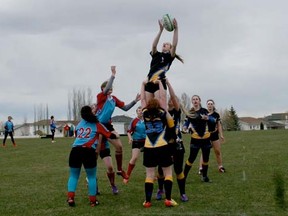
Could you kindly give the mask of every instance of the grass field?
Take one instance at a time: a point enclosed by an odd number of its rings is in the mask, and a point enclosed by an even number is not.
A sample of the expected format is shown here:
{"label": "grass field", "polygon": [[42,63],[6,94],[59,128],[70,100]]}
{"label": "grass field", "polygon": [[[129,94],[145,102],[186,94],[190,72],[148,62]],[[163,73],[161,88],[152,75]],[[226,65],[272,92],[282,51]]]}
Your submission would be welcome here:
{"label": "grass field", "polygon": [[[210,164],[208,174],[213,183],[202,183],[197,172],[198,162],[193,166],[187,179],[186,190],[189,200],[186,204],[180,202],[177,183],[174,181],[172,196],[180,205],[173,208],[166,208],[163,201],[156,201],[154,197],[151,209],[144,209],[142,205],[144,198],[144,184],[145,174],[141,156],[133,172],[131,179],[127,185],[123,185],[121,177],[116,176],[116,182],[120,192],[118,195],[112,195],[105,173],[105,169],[100,159],[98,163],[98,175],[101,194],[98,198],[100,202],[99,206],[92,208],[88,205],[87,191],[84,172],[82,172],[76,193],[76,207],[72,208],[67,206],[66,199],[68,172],[68,156],[71,148],[72,138],[59,138],[53,145],[49,139],[16,139],[17,148],[13,148],[10,139],[6,143],[7,148],[0,148],[0,215],[6,216],[15,215],[69,215],[73,216],[92,215],[217,215],[237,215],[241,216],[260,215],[288,215],[287,206],[287,192],[285,186],[287,187],[288,177],[287,167],[288,163],[288,130],[273,130],[269,131],[225,132],[226,142],[222,145],[223,160],[227,173],[222,174],[218,172],[214,152],[211,151]],[[131,148],[127,143],[127,137],[121,137],[124,147],[124,166],[126,169],[131,153]],[[189,154],[189,136],[185,134],[184,138],[186,149],[185,159]],[[154,193],[157,189],[155,183]]]}

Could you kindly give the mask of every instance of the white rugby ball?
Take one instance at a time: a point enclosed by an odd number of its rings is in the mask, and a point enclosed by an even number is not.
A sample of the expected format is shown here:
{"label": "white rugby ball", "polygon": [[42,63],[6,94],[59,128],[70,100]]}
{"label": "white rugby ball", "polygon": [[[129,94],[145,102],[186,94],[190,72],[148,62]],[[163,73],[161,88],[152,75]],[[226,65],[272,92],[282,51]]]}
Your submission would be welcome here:
{"label": "white rugby ball", "polygon": [[170,32],[174,30],[173,19],[174,18],[170,15],[168,14],[164,14],[166,15],[163,15],[162,20],[163,26],[166,30]]}

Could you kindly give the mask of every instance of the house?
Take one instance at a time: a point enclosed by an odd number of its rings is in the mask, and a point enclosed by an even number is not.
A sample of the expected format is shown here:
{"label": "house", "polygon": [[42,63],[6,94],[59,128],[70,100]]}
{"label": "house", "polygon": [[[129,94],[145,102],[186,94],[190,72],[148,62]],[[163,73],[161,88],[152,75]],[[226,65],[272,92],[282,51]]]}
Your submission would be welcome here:
{"label": "house", "polygon": [[284,112],[286,113],[275,113],[270,115],[266,117],[265,118],[266,121],[270,123],[268,126],[269,129],[288,129],[288,112]]}
{"label": "house", "polygon": [[263,118],[244,117],[240,117],[239,119],[240,129],[243,130],[261,130],[261,123],[262,125],[263,130],[278,129],[288,129],[288,112],[285,113],[274,113],[270,115]]}
{"label": "house", "polygon": [[[51,134],[50,127],[50,121],[49,119],[47,120],[42,120],[32,123],[25,123],[21,125],[15,125],[14,128],[14,136],[32,136],[45,136]],[[56,125],[57,127],[55,131],[55,137],[63,137],[65,132],[64,129],[65,125],[66,125],[70,126],[68,127],[74,130],[76,125],[78,124],[78,121],[72,121],[67,120],[63,121],[56,121]]]}
{"label": "house", "polygon": [[267,130],[267,122],[262,118],[245,117],[241,117],[239,118],[240,130]]}
{"label": "house", "polygon": [[[14,128],[14,136],[18,137],[22,137],[27,136],[32,137],[34,136],[39,137],[39,136],[43,137],[51,134],[50,129],[50,121],[49,119],[47,120],[42,120],[32,123],[25,123],[21,125],[15,125]],[[55,122],[57,127],[55,131],[55,137],[63,137],[74,136],[74,132],[75,128],[79,122],[80,121],[68,120],[60,120]],[[116,131],[121,135],[127,135],[127,130],[130,123],[133,118],[123,115],[118,115],[120,116],[116,116],[112,117],[113,126]],[[1,135],[5,133],[2,131],[0,131]]]}
{"label": "house", "polygon": [[123,115],[120,115],[112,117],[113,126],[116,131],[121,135],[127,135],[127,133],[128,127],[130,123],[133,118],[132,118],[128,116]]}

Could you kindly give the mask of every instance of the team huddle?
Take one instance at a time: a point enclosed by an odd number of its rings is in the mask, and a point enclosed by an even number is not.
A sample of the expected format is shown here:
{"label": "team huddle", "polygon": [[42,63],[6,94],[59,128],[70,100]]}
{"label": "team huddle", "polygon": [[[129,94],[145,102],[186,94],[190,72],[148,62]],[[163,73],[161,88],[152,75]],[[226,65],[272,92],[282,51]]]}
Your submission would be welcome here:
{"label": "team huddle", "polygon": [[[69,158],[70,173],[68,183],[67,203],[71,206],[75,206],[75,193],[82,165],[86,171],[90,205],[93,207],[99,204],[96,196],[98,192],[97,175],[97,159],[100,155],[107,169],[107,174],[113,194],[118,194],[118,189],[115,183],[115,173],[123,178],[123,182],[127,184],[141,152],[143,152],[143,164],[146,170],[145,185],[145,200],[143,204],[145,208],[151,207],[154,182],[156,178],[158,182],[156,200],[161,200],[165,196],[164,203],[168,208],[179,205],[172,197],[173,171],[175,172],[181,201],[186,203],[189,199],[185,192],[186,178],[201,148],[202,156],[199,165],[199,172],[202,176],[202,182],[210,182],[208,175],[208,166],[210,150],[213,145],[220,172],[225,172],[222,162],[220,147],[220,140],[224,140],[219,114],[215,110],[214,101],[211,99],[207,101],[207,109],[202,107],[200,98],[197,94],[192,97],[192,107],[189,111],[183,107],[177,97],[171,84],[166,76],[166,74],[175,58],[183,63],[183,59],[176,53],[178,38],[178,25],[176,19],[172,19],[173,35],[172,43],[163,43],[161,52],[156,49],[164,28],[162,20],[158,20],[159,30],[152,44],[150,71],[141,85],[141,93],[137,94],[134,100],[127,104],[122,101],[112,94],[112,88],[116,73],[116,66],[111,66],[111,77],[101,85],[101,91],[97,96],[97,102],[91,106],[84,106],[81,110],[81,120],[76,127],[76,138],[72,146]],[[127,130],[128,141],[132,146],[132,155],[127,167],[127,171],[123,170],[123,150],[121,141],[118,134],[113,127],[111,120],[114,110],[117,107],[125,111],[129,110],[140,101],[141,105],[136,109],[137,117],[132,120]],[[190,154],[184,165],[184,156],[185,150],[182,139],[181,130],[191,131]],[[110,149],[110,143],[115,147],[115,157],[118,171],[114,171]],[[182,111],[186,116],[183,127],[180,127]]]}

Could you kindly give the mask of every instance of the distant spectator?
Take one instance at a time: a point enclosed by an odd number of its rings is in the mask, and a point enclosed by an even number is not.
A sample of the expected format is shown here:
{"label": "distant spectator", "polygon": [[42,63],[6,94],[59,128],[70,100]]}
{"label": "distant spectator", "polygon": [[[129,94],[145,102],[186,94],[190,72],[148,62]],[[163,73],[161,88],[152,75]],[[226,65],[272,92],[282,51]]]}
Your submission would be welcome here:
{"label": "distant spectator", "polygon": [[67,123],[64,127],[64,137],[68,137],[69,136],[69,132],[70,128],[68,124]]}
{"label": "distant spectator", "polygon": [[50,119],[50,128],[52,135],[51,140],[52,138],[52,143],[56,142],[54,139],[56,127],[56,122],[55,124],[54,116],[51,116]]}
{"label": "distant spectator", "polygon": [[8,116],[8,121],[5,122],[4,127],[5,131],[4,134],[3,147],[6,147],[6,144],[5,144],[8,134],[11,138],[11,142],[12,141],[14,147],[16,147],[16,144],[13,137],[14,130],[14,126],[12,121],[10,120],[14,119],[10,116]]}

